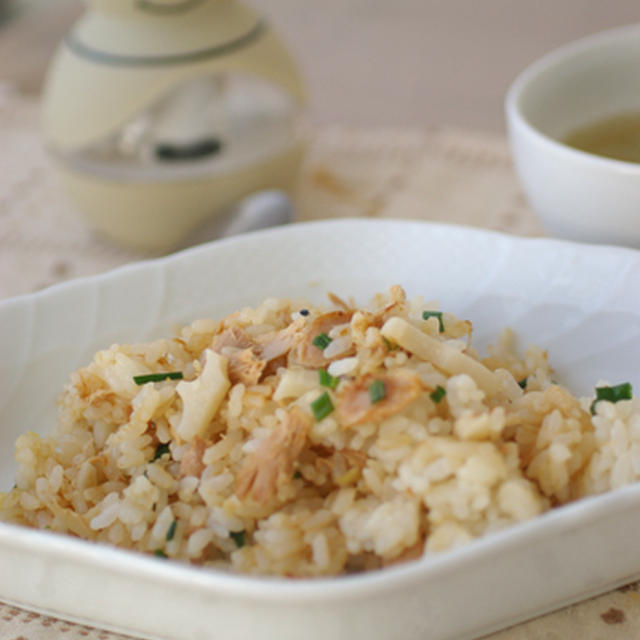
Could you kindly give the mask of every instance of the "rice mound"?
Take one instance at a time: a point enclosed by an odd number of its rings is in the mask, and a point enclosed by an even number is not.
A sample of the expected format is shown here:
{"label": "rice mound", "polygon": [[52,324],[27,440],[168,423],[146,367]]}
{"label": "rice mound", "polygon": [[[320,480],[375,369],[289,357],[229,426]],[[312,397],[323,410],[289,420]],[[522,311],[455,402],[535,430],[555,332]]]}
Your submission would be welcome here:
{"label": "rice mound", "polygon": [[[513,333],[506,329],[483,360],[470,345],[471,323],[437,311],[418,297],[408,302],[401,287],[395,286],[362,309],[331,295],[332,309],[322,309],[300,300],[268,299],[255,308],[245,308],[221,320],[201,319],[179,330],[176,337],[137,345],[116,345],[97,353],[90,365],[73,373],[59,400],[59,421],[50,437],[29,432],[16,440],[17,486],[0,497],[0,519],[196,564],[241,572],[294,577],[332,575],[374,569],[448,549],[576,499],[633,482],[640,477],[640,413],[637,399],[598,402],[592,415],[590,398],[579,399],[552,380],[546,352],[531,346],[522,359],[515,354]],[[169,372],[173,378],[147,382],[135,377]]]}

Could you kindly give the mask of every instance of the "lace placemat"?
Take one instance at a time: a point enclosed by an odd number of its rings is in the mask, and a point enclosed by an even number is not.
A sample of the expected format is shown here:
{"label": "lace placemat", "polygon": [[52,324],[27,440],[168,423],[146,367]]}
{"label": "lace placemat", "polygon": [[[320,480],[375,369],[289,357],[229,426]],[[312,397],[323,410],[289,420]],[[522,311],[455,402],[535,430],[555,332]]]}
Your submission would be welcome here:
{"label": "lace placemat", "polygon": [[[382,216],[427,219],[474,225],[521,234],[536,234],[542,231],[522,200],[511,167],[506,142],[503,138],[449,130],[357,130],[341,127],[325,127],[312,132],[309,149],[296,197],[296,219],[301,220],[348,216]],[[67,200],[58,183],[44,151],[39,126],[38,104],[15,93],[10,87],[0,84],[0,297],[30,292],[65,279],[100,272],[148,255],[118,248],[95,236]]]}
{"label": "lace placemat", "polygon": [[[335,126],[313,130],[295,201],[298,221],[343,216],[411,218],[473,225],[523,235],[542,235],[542,229],[525,204],[517,183],[504,137],[451,129],[358,129]],[[39,126],[38,104],[15,93],[10,87],[0,84],[0,297],[27,293],[69,278],[97,273],[148,256],[124,250],[101,240],[88,229],[61,192],[43,149]],[[637,585],[632,585],[492,635],[491,640],[613,639],[640,636],[640,608]],[[51,618],[0,602],[0,640],[121,640],[124,636]],[[515,589],[522,576],[513,576]]]}

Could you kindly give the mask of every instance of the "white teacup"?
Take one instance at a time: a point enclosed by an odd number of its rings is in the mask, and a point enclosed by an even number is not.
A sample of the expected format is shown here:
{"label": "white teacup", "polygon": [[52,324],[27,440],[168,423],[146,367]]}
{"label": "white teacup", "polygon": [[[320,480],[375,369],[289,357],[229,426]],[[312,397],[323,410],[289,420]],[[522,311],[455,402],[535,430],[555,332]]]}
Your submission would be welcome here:
{"label": "white teacup", "polygon": [[640,164],[611,159],[577,150],[563,143],[566,136],[576,129],[605,118],[627,112],[640,112],[640,25],[632,25],[588,37],[567,45],[543,57],[520,74],[509,89],[506,100],[506,110],[509,133],[516,168],[532,208],[551,235],[589,242],[620,244],[640,248]]}

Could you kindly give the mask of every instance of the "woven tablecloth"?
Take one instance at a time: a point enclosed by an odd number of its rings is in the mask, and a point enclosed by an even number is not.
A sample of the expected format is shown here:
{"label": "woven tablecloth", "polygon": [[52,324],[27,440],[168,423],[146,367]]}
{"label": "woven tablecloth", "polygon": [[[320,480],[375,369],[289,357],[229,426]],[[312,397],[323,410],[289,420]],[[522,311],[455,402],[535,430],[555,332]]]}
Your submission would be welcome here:
{"label": "woven tablecloth", "polygon": [[[542,228],[528,209],[517,184],[505,139],[500,136],[444,128],[422,129],[355,129],[336,126],[313,130],[296,197],[296,219],[301,220],[354,216],[424,219],[472,225],[522,235],[542,235]],[[100,272],[147,256],[112,246],[93,235],[76,213],[59,188],[43,150],[36,102],[17,95],[10,87],[0,84],[0,297],[30,292],[69,278]],[[490,640],[599,640],[640,638],[640,603],[637,583],[492,635]],[[115,640],[124,636],[43,616],[0,602],[0,640]]]}

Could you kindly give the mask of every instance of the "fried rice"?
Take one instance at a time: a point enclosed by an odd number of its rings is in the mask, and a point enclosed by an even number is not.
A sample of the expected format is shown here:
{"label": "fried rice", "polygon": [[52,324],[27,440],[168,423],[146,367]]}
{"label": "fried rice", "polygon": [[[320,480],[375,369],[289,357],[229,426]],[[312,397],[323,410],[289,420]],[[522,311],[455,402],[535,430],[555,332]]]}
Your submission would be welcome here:
{"label": "fried rice", "polygon": [[577,397],[553,380],[546,353],[533,345],[521,358],[516,352],[513,334],[508,329],[482,359],[470,344],[472,325],[417,298],[408,301],[400,285],[361,308],[330,294],[331,307],[321,308],[303,300],[267,299],[255,308],[244,308],[221,320],[200,319],[180,329],[175,337],[137,345],[115,345],[96,354],[90,365],[73,373],[59,400],[59,420],[50,436],[26,433],[16,440],[17,486],[0,497],[0,519],[200,565],[246,573],[301,577],[332,575],[376,569],[450,549],[579,498],[618,487],[640,478],[640,405],[629,393],[604,392],[599,400]]}

